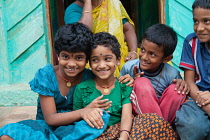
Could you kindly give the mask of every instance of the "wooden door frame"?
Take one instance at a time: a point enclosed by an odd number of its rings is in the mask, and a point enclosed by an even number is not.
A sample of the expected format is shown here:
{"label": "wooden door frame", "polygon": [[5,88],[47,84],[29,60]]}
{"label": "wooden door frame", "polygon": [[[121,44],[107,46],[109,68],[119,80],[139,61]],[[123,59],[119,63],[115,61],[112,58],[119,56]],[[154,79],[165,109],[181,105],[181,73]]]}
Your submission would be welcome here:
{"label": "wooden door frame", "polygon": [[159,16],[160,14],[159,18],[159,22],[163,24],[166,24],[166,0],[159,0]]}

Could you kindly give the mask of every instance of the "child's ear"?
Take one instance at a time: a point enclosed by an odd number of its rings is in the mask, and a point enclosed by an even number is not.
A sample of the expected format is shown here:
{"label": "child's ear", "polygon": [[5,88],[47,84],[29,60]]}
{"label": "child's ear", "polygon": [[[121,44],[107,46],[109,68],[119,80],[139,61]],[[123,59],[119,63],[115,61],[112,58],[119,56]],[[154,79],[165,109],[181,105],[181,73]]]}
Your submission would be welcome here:
{"label": "child's ear", "polygon": [[120,63],[120,56],[117,60],[117,64],[119,67]]}
{"label": "child's ear", "polygon": [[173,55],[170,55],[168,56],[163,59],[163,63],[166,63],[170,61],[171,59],[172,61]]}

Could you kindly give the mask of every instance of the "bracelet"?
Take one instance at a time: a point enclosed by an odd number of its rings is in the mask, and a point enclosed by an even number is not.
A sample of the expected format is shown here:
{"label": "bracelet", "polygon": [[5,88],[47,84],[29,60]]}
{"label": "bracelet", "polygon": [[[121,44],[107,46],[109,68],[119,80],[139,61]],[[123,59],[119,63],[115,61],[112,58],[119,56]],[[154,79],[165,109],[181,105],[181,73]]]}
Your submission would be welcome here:
{"label": "bracelet", "polygon": [[120,130],[120,134],[121,132],[125,132],[127,135],[129,139],[130,133],[130,131],[126,130]]}
{"label": "bracelet", "polygon": [[90,11],[84,11],[81,13],[90,13]]}
{"label": "bracelet", "polygon": [[138,55],[136,51],[130,51],[136,54],[137,55]]}

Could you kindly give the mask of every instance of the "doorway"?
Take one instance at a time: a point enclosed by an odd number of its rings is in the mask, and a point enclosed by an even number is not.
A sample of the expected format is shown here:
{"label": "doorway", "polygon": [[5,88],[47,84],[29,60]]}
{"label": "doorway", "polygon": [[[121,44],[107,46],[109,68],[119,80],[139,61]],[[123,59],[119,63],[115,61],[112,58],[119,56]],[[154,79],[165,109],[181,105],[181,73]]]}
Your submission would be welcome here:
{"label": "doorway", "polygon": [[[160,0],[121,0],[122,3],[131,19],[134,21],[135,27],[136,32],[138,40],[138,46],[139,46],[141,42],[141,38],[146,29],[150,26],[154,24],[162,22],[160,20],[161,18],[159,13],[162,8],[161,8]],[[60,26],[64,25],[64,14],[65,10],[71,3],[75,1],[76,0],[50,0],[50,10],[52,26],[51,28],[52,30],[52,37],[53,39],[56,32]],[[57,59],[53,59],[56,61],[57,61]]]}

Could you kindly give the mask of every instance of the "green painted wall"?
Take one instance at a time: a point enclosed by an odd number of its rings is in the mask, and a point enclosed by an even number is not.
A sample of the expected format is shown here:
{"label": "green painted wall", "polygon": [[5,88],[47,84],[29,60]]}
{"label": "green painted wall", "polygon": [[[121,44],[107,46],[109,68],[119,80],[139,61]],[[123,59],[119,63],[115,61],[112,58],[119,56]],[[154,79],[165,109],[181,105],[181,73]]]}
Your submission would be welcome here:
{"label": "green painted wall", "polygon": [[173,61],[175,67],[179,66],[181,55],[183,43],[185,38],[188,34],[193,32],[193,28],[192,13],[192,9],[191,7],[194,1],[195,0],[167,0],[165,10],[166,8],[166,24],[172,27],[177,32],[178,36],[178,44],[176,49],[174,53],[174,57],[172,61]]}
{"label": "green painted wall", "polygon": [[48,36],[45,7],[45,0],[14,0],[16,1],[7,0],[1,1],[0,2],[0,56],[1,54],[0,61],[1,65],[0,66],[0,106],[15,105],[27,105],[36,103],[37,94],[30,91],[29,85],[27,83],[33,78],[35,73],[39,68],[43,67],[50,62],[50,48],[48,40]]}

